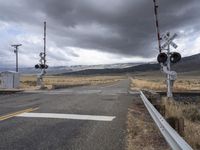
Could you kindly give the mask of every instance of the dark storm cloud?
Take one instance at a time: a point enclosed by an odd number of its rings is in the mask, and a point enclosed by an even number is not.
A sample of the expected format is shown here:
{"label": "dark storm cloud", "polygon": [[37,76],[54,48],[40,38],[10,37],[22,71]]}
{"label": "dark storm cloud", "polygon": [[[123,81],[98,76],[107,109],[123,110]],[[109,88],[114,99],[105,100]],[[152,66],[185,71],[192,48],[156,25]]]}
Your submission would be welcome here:
{"label": "dark storm cloud", "polygon": [[[103,0],[58,0],[18,0],[14,1],[8,0],[6,1],[0,0],[0,19],[7,22],[17,22],[30,25],[28,26],[40,26],[43,19],[47,20],[48,26],[48,32],[50,40],[54,41],[57,47],[61,48],[68,47],[78,47],[88,49],[94,49],[107,52],[133,56],[151,57],[155,56],[156,51],[152,51],[156,46],[156,38],[154,22],[153,0],[109,0],[111,1]],[[163,33],[168,30],[178,32],[189,28],[194,29],[194,33],[199,30],[199,26],[200,0],[159,0],[159,14],[161,29]]]}

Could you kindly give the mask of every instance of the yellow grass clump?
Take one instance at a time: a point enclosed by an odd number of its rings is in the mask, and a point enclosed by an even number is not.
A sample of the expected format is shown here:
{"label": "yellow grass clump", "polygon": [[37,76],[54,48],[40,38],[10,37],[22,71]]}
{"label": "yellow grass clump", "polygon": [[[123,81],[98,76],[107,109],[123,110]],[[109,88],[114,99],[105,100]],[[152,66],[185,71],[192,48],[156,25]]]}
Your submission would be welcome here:
{"label": "yellow grass clump", "polygon": [[[200,149],[200,103],[196,102],[195,104],[189,103],[180,102],[170,101],[165,98],[162,101],[163,105],[165,105],[166,113],[166,117],[183,117],[184,119],[185,126],[184,131],[184,138],[195,150]],[[166,91],[166,83],[165,78],[150,77],[142,76],[144,77],[139,77],[132,79],[131,89],[149,89],[157,91]],[[199,91],[200,89],[200,78],[196,77],[194,78],[188,77],[184,77],[184,76],[180,78],[178,78],[178,79],[174,84],[173,90],[178,92],[179,91],[185,91],[183,92],[192,91]]]}
{"label": "yellow grass clump", "polygon": [[[166,91],[166,83],[165,79],[160,79],[156,80],[150,79],[152,80],[144,79],[132,79],[132,88],[136,87],[140,89],[149,89],[159,91]],[[176,81],[175,81],[173,89],[175,91],[196,91],[200,90],[200,81],[198,80],[194,80],[196,79],[192,80],[193,79],[189,80],[180,79]]]}
{"label": "yellow grass clump", "polygon": [[184,119],[185,126],[184,133],[184,138],[193,148],[197,150],[200,149],[200,115],[199,108],[200,108],[199,104],[195,105],[196,104],[185,104],[181,102],[170,101],[165,98],[162,101],[162,102],[165,106],[166,112],[166,117],[183,117]]}

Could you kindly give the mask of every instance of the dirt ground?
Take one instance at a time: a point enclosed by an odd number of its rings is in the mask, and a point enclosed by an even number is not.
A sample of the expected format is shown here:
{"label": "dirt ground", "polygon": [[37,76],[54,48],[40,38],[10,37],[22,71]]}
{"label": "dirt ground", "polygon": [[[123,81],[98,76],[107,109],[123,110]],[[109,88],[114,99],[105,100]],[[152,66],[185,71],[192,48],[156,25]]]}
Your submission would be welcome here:
{"label": "dirt ground", "polygon": [[137,96],[139,97],[133,96],[137,98],[133,99],[133,105],[130,106],[127,117],[127,150],[168,150],[170,149],[160,132],[159,130],[151,118],[151,117],[145,107],[139,96]]}

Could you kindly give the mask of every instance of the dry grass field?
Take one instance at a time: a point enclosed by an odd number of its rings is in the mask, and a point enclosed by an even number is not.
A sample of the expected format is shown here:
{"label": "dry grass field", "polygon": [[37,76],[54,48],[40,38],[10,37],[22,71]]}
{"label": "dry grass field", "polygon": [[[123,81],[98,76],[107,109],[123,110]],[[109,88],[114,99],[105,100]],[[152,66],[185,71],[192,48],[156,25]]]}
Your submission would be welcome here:
{"label": "dry grass field", "polygon": [[[167,97],[162,97],[162,102],[165,106],[166,112],[166,118],[171,117],[183,117],[184,119],[185,125],[184,134],[184,138],[195,150],[200,149],[200,97],[197,97],[197,99],[194,104],[194,102],[187,102],[187,103],[180,100],[179,102],[175,101],[170,101],[165,98]],[[157,91],[166,91],[166,79],[164,75],[158,72],[149,72],[147,73],[137,74],[133,76],[131,87],[133,89],[149,89]],[[178,74],[178,78],[174,84],[174,91],[181,92],[189,92],[193,91],[198,92],[200,91],[200,73],[198,72],[193,72],[191,73],[186,73]]]}
{"label": "dry grass field", "polygon": [[[135,80],[131,81],[133,82],[133,87],[136,87],[140,89],[149,89],[157,91],[166,91],[166,79],[165,75],[160,73],[161,72],[149,72],[147,73],[143,73],[134,75],[133,78]],[[193,73],[182,74],[178,74],[178,77],[174,84],[174,91],[200,91],[200,73],[198,74],[195,72],[191,72]]]}
{"label": "dry grass field", "polygon": [[177,118],[183,117],[184,119],[185,128],[184,131],[184,138],[194,149],[199,150],[200,148],[200,111],[200,102],[195,104],[185,104],[181,102],[170,101],[163,97],[162,102],[165,106],[166,112],[166,117],[179,117]]}
{"label": "dry grass field", "polygon": [[[125,76],[113,76],[109,75],[111,76],[45,76],[44,81],[45,86],[47,86],[49,90],[50,89],[54,86],[58,86],[67,87],[85,85],[94,85],[111,83],[112,82],[116,82],[125,78]],[[22,75],[20,79],[21,87],[23,89],[34,89],[36,86],[37,82],[37,77],[34,75]]]}

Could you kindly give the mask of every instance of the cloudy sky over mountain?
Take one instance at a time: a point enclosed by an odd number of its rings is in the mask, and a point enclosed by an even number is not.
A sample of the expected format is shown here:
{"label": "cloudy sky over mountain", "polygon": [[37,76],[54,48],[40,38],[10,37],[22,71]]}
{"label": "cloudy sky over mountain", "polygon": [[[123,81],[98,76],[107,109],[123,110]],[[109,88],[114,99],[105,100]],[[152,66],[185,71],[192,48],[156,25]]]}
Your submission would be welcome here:
{"label": "cloudy sky over mountain", "polygon": [[[0,66],[12,66],[15,62],[15,56],[11,44],[22,43],[23,46],[19,49],[20,66],[32,66],[38,62],[39,58],[39,54],[43,49],[43,22],[47,20],[47,42],[48,62],[50,66],[61,65],[92,64],[100,64],[128,62],[141,62],[154,60],[158,53],[154,21],[153,0],[64,0],[0,0]],[[159,15],[161,30],[162,33],[169,31],[173,33],[175,32],[179,35],[175,41],[179,46],[177,50],[184,56],[195,54],[200,52],[200,0],[159,0]]]}

